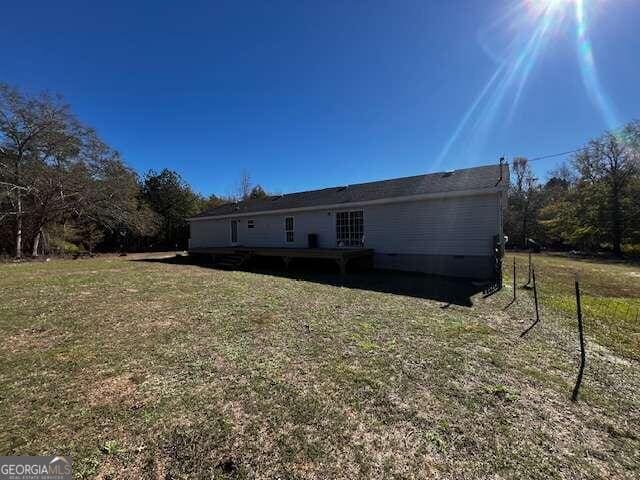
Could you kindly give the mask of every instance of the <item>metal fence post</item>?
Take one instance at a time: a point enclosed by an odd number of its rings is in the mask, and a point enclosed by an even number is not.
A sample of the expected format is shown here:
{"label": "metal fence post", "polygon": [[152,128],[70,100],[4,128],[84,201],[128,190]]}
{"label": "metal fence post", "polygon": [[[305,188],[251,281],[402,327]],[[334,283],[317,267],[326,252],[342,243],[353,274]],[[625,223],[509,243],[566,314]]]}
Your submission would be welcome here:
{"label": "metal fence post", "polygon": [[577,311],[578,325],[581,356],[581,360],[578,374],[572,396],[572,401],[577,401],[580,388],[583,376],[586,360],[585,344],[584,337],[582,316],[578,276],[576,274],[575,284],[575,288]]}
{"label": "metal fence post", "polygon": [[516,299],[516,259],[514,255],[513,268],[513,300],[515,303]]}
{"label": "metal fence post", "polygon": [[535,269],[532,268],[532,274],[534,293],[535,312],[536,314],[536,322],[537,324],[540,320],[539,311],[537,286],[536,282]]}
{"label": "metal fence post", "polygon": [[536,318],[532,325],[523,332],[520,336],[521,338],[523,337],[540,322],[539,308],[538,301],[538,296],[536,280],[535,272],[535,268],[532,268],[533,289],[534,291],[534,301]]}

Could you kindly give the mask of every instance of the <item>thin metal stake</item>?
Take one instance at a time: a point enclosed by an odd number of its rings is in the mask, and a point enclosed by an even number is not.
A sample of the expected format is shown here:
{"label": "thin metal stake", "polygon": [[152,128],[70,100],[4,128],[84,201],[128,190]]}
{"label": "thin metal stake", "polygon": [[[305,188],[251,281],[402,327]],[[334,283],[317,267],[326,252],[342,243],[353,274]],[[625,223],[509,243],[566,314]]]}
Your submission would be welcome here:
{"label": "thin metal stake", "polygon": [[534,299],[536,318],[535,322],[520,335],[521,339],[523,337],[540,322],[538,302],[537,287],[536,283],[535,268],[532,268],[532,274],[534,294]]}
{"label": "thin metal stake", "polygon": [[580,295],[578,276],[576,274],[575,286],[577,309],[578,325],[581,355],[581,361],[577,378],[572,397],[572,401],[577,401],[586,361],[586,355],[581,308]]}
{"label": "thin metal stake", "polygon": [[513,302],[517,301],[516,300],[516,259],[514,256],[513,267]]}
{"label": "thin metal stake", "polygon": [[540,321],[539,314],[538,300],[537,287],[536,282],[535,269],[532,268],[532,275],[534,291],[534,299],[536,315],[536,323]]}

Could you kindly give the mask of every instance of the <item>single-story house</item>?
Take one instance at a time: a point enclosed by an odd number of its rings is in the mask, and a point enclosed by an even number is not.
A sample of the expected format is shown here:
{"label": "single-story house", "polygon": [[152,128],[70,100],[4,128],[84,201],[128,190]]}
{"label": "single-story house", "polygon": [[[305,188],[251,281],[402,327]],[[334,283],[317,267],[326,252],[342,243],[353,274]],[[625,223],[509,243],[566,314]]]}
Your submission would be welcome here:
{"label": "single-story house", "polygon": [[273,196],[263,199],[224,204],[188,219],[190,226],[189,252],[209,252],[250,251],[254,254],[276,252],[278,256],[313,256],[312,252],[362,249],[372,253],[375,268],[415,271],[445,275],[486,279],[494,277],[503,246],[503,216],[510,171],[506,165],[485,166]]}

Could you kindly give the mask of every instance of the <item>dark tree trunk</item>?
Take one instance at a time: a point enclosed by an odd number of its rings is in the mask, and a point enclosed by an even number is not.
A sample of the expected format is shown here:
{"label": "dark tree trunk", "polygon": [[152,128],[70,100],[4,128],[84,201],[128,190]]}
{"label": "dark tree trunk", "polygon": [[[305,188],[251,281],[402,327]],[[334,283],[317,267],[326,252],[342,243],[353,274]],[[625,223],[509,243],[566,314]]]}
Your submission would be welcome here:
{"label": "dark tree trunk", "polygon": [[525,248],[527,247],[527,243],[528,231],[527,233],[528,225],[528,201],[525,205],[523,212],[522,236],[522,247]]}

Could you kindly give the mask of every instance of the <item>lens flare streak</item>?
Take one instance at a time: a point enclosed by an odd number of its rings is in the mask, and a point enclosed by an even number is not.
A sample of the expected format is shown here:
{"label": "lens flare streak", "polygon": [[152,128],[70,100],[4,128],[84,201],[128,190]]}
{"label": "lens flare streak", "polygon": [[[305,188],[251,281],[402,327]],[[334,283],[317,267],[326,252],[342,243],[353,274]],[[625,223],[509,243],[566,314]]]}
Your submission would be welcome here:
{"label": "lens flare streak", "polygon": [[[505,13],[493,22],[488,29],[480,33],[479,40],[484,51],[497,62],[495,71],[463,115],[453,132],[447,140],[436,160],[436,168],[446,160],[454,147],[471,152],[481,150],[496,124],[496,120],[507,106],[506,121],[510,121],[515,113],[527,82],[541,54],[548,45],[554,33],[561,28],[571,11],[570,6],[575,6],[575,16],[579,63],[583,82],[590,98],[602,114],[609,128],[617,124],[615,112],[600,85],[590,41],[588,37],[584,6],[585,0],[521,0],[507,9]],[[485,39],[504,31],[516,31],[515,36],[509,41],[505,54],[499,55],[485,43]],[[507,98],[511,99],[509,104]]]}
{"label": "lens flare streak", "polygon": [[588,36],[588,30],[585,12],[584,0],[575,0],[576,30],[578,56],[583,83],[592,101],[600,111],[609,129],[615,129],[619,124],[617,115],[612,105],[601,86],[597,70],[591,42]]}

